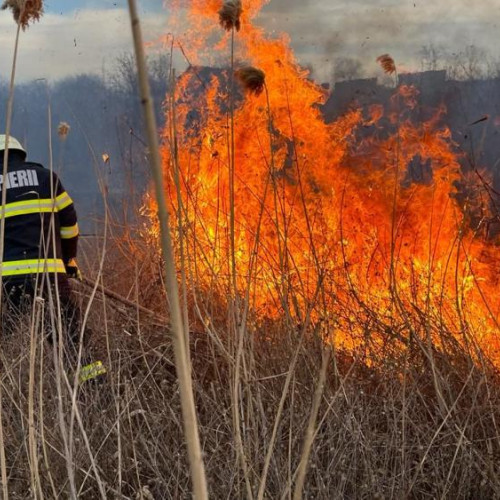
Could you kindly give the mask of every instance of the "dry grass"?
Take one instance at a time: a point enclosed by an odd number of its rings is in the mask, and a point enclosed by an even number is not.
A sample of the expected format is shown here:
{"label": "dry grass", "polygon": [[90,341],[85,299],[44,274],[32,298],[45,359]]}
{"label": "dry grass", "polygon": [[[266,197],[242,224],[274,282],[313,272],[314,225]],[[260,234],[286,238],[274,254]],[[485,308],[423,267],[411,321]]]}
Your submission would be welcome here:
{"label": "dry grass", "polygon": [[[427,358],[419,349],[413,349],[409,355],[389,346],[372,369],[365,364],[366,353],[336,353],[336,371],[332,361],[326,367],[324,390],[318,400],[317,383],[323,348],[312,327],[300,340],[299,331],[291,333],[283,320],[262,323],[247,332],[252,336],[254,365],[247,370],[242,390],[242,438],[253,490],[256,495],[266,452],[292,357],[298,356],[284,400],[265,490],[265,498],[286,498],[293,489],[313,403],[319,402],[304,487],[306,498],[497,498],[500,493],[500,445],[497,424],[500,414],[500,388],[497,374],[489,368],[480,369],[469,364],[465,351],[435,357],[448,408],[441,412]],[[94,336],[93,352],[111,365],[108,378],[101,384],[83,386],[76,399],[83,427],[76,430],[72,444],[72,464],[79,498],[100,498],[99,481],[109,498],[143,498],[149,493],[155,498],[190,498],[191,488],[180,411],[179,387],[176,379],[171,341],[165,339],[165,332],[113,307],[96,301],[91,320]],[[31,498],[33,465],[38,463],[41,494],[48,498],[68,496],[64,445],[58,421],[58,400],[53,381],[52,347],[39,341],[34,370],[30,370],[29,319],[24,317],[16,334],[3,339],[1,382],[5,397],[4,414],[10,492],[13,498]],[[245,487],[235,450],[230,391],[233,362],[207,332],[192,333],[194,386],[210,494],[214,498],[245,498]],[[36,446],[28,448],[30,372],[35,374],[34,431]],[[214,318],[212,335],[224,330],[224,318]],[[65,388],[62,402],[67,416],[70,411],[70,392]],[[90,453],[95,461],[99,477],[92,471]],[[218,336],[224,346],[231,340]],[[90,447],[85,447],[84,430]]]}

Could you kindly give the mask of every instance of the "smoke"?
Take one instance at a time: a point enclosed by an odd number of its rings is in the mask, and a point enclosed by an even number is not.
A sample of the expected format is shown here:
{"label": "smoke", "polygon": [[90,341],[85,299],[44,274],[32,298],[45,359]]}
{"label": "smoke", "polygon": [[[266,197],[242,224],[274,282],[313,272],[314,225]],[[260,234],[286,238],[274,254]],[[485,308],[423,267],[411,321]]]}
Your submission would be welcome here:
{"label": "smoke", "polygon": [[451,54],[463,51],[466,46],[474,45],[490,53],[497,36],[495,21],[500,15],[500,3],[496,0],[481,2],[481,9],[473,9],[467,0],[441,0],[430,5],[422,0],[351,0],[332,3],[321,0],[272,0],[263,9],[259,22],[266,28],[276,33],[287,32],[291,35],[293,47],[301,63],[315,68],[316,78],[327,81],[335,71],[334,65],[336,61],[349,59],[359,61],[362,65],[362,74],[377,76],[381,72],[374,61],[379,54],[389,52],[394,56],[399,71],[415,71],[422,69],[421,48],[430,45],[444,48],[443,52]]}

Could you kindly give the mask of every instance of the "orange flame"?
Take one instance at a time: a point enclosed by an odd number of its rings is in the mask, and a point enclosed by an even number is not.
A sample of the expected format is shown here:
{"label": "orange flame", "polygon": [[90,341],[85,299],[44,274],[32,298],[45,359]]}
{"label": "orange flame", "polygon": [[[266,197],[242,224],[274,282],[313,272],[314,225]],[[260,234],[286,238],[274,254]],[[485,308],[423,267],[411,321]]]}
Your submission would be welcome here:
{"label": "orange flame", "polygon": [[[485,227],[492,219],[490,204],[477,177],[463,176],[449,130],[440,124],[445,109],[439,109],[429,120],[416,124],[411,113],[418,108],[418,92],[414,87],[400,86],[388,111],[374,106],[366,118],[360,110],[353,110],[332,124],[325,124],[319,109],[325,93],[296,62],[286,34],[272,40],[252,21],[265,2],[260,0],[245,1],[236,48],[237,58],[264,71],[267,91],[259,95],[236,95],[235,126],[235,246],[238,287],[252,298],[252,306],[259,314],[273,316],[284,309],[302,321],[305,308],[312,308],[317,318],[333,317],[336,330],[344,333],[336,339],[344,346],[353,346],[368,333],[356,320],[355,310],[368,308],[384,318],[392,313],[404,320],[405,313],[393,311],[399,307],[422,319],[422,327],[438,331],[444,325],[459,338],[474,338],[488,355],[500,363],[500,343],[498,339],[498,284],[499,254]],[[198,284],[208,287],[229,287],[229,170],[231,146],[228,113],[230,80],[227,70],[213,70],[191,67],[178,81],[175,96],[175,118],[169,110],[163,157],[173,211],[179,208],[173,174],[176,163],[180,168],[182,211],[182,232],[185,236],[190,270]],[[230,37],[218,25],[219,0],[193,0],[183,12],[190,29],[178,40],[192,63],[213,62],[228,66]],[[174,162],[171,144],[178,140],[178,162]]]}

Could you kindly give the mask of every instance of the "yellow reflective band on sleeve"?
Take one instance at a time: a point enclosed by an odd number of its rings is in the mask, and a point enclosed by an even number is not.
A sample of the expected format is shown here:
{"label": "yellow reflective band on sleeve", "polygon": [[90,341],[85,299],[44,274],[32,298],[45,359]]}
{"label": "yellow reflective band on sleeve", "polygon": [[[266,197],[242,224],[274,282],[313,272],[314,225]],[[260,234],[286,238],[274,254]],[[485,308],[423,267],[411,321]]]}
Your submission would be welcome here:
{"label": "yellow reflective band on sleeve", "polygon": [[75,226],[61,226],[60,230],[60,234],[62,239],[70,239],[75,237],[79,235],[79,231],[78,224],[73,225]]}
{"label": "yellow reflective band on sleeve", "polygon": [[67,192],[65,192],[56,197],[56,202],[57,210],[60,211],[72,204],[73,202]]}
{"label": "yellow reflective band on sleeve", "polygon": [[5,214],[5,218],[7,218],[15,216],[39,213],[49,213],[55,211],[55,205],[53,199],[37,199],[33,200],[28,200],[10,203],[6,204],[5,207],[0,207],[0,220]]}
{"label": "yellow reflective band on sleeve", "polygon": [[2,262],[1,266],[2,272],[2,276],[10,276],[30,274],[49,272],[47,273],[65,273],[66,271],[63,261],[59,259],[31,259],[29,260],[25,260]]}

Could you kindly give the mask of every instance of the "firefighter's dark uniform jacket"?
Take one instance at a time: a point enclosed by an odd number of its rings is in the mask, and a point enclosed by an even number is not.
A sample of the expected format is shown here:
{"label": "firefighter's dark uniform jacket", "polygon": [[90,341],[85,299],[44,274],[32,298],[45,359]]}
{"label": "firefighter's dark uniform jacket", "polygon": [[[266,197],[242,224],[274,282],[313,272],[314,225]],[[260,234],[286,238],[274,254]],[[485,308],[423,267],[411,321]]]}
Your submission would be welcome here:
{"label": "firefighter's dark uniform jacket", "polygon": [[13,159],[9,159],[7,176],[0,175],[0,187],[6,182],[6,205],[1,207],[0,216],[5,217],[4,255],[2,261],[2,274],[4,281],[20,281],[28,275],[35,275],[39,273],[66,273],[65,264],[76,256],[78,235],[77,215],[72,200],[63,187],[57,176],[39,164],[25,161],[17,155],[12,155]]}

